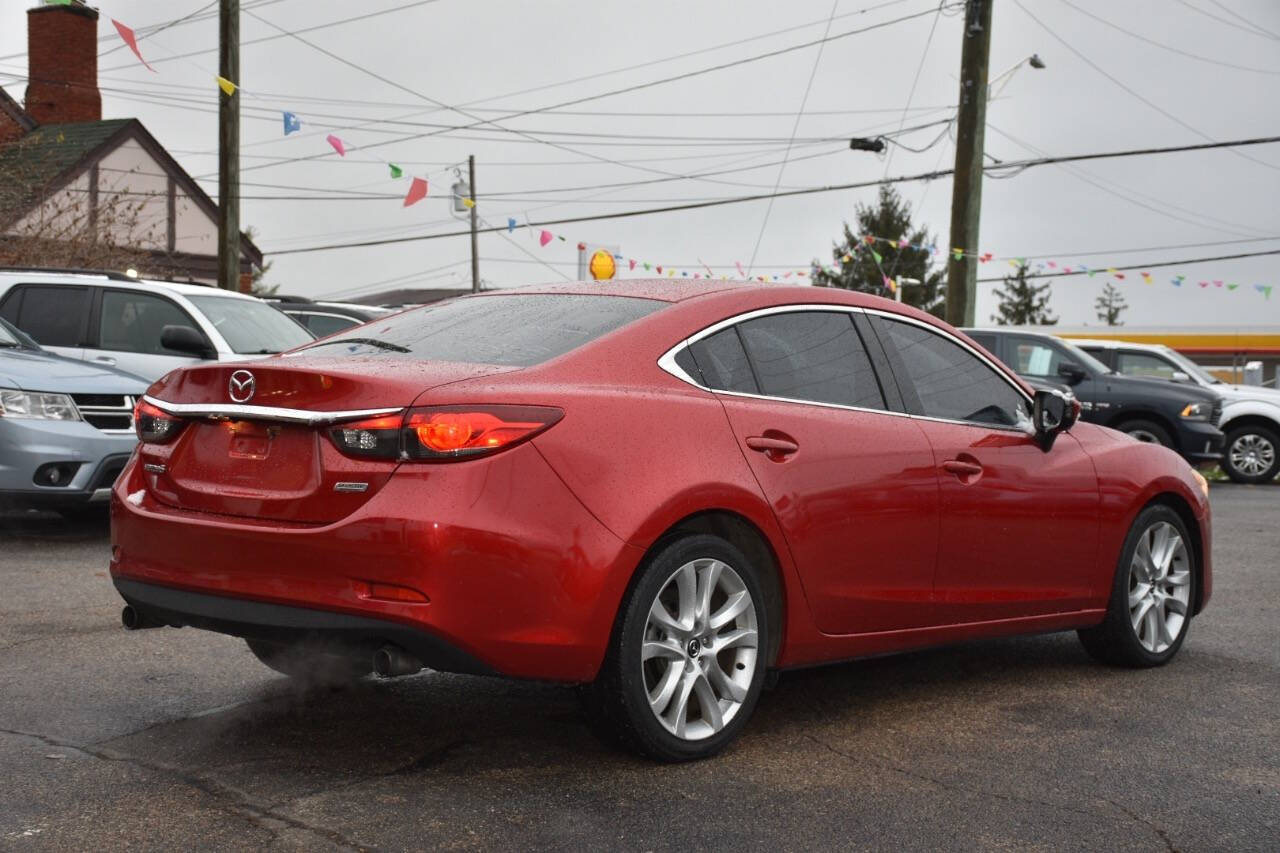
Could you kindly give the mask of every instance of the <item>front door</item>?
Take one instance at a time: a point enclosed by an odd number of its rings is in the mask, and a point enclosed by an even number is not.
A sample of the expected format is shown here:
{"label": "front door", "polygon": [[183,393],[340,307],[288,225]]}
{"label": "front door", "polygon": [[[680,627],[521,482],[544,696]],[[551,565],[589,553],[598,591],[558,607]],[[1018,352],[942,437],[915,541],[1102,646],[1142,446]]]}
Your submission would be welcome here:
{"label": "front door", "polygon": [[1097,593],[1090,586],[1098,558],[1099,492],[1092,461],[1070,434],[1060,434],[1049,452],[1042,451],[1031,431],[1028,398],[1013,383],[973,351],[928,326],[881,317],[874,324],[888,350],[908,410],[916,412],[934,453],[940,497],[940,535],[935,590],[939,619],[951,625],[1072,611],[1085,607]]}
{"label": "front door", "polygon": [[818,629],[829,634],[848,634],[922,627],[933,623],[932,590],[938,533],[937,486],[930,446],[917,422],[886,410],[886,399],[849,312],[811,310],[774,313],[749,319],[695,343],[691,350],[709,386],[717,390],[748,462],[785,535],[802,580],[804,591]]}
{"label": "front door", "polygon": [[195,364],[200,360],[190,355],[167,349],[160,344],[163,327],[170,325],[187,326],[199,332],[197,325],[184,309],[165,297],[129,290],[106,289],[102,292],[99,309],[96,313],[95,345],[84,350],[86,360],[115,367],[148,379],[156,379],[174,369]]}

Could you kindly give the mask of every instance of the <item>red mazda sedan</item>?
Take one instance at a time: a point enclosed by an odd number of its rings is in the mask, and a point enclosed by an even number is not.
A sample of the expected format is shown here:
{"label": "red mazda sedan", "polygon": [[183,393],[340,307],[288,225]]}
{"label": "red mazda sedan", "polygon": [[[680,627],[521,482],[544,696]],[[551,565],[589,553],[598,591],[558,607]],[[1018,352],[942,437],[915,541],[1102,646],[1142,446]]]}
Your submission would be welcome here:
{"label": "red mazda sedan", "polygon": [[928,315],[881,299],[841,290],[700,282],[628,281],[491,292],[400,313],[249,365],[203,364],[172,372],[152,386],[137,410],[138,450],[114,488],[111,571],[128,627],[189,626],[240,636],[265,664],[294,677],[400,676],[426,668],[579,684],[592,712],[635,748],[662,760],[714,755],[743,729],[771,672],[973,638],[1076,629],[1088,653],[1111,663],[1150,667],[1170,660],[1211,593],[1210,516],[1206,482],[1173,452],[1076,419],[1078,403],[1051,390],[1034,391],[968,338]]}

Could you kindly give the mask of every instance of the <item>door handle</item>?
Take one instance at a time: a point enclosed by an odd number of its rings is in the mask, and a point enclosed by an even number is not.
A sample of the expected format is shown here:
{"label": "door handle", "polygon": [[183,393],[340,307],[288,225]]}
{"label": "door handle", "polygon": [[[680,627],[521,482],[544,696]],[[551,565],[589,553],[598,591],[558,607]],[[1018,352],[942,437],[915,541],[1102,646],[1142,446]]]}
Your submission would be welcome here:
{"label": "door handle", "polygon": [[979,476],[984,470],[981,464],[954,459],[943,462],[941,466],[944,470],[955,475],[962,480],[966,478]]}
{"label": "door handle", "polygon": [[798,451],[799,447],[794,440],[771,436],[750,436],[745,439],[745,443],[748,448],[765,453],[771,458],[784,457]]}
{"label": "door handle", "polygon": [[109,365],[115,365],[117,362],[115,358],[108,356],[97,356],[92,359],[97,362]]}

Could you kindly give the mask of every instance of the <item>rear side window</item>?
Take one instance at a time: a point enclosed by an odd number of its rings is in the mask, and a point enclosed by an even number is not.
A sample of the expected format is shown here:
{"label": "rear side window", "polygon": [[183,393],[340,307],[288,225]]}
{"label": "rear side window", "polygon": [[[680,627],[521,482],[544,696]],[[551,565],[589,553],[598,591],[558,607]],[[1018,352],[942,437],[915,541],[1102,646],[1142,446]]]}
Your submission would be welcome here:
{"label": "rear side window", "polygon": [[385,355],[420,359],[526,367],[553,359],[666,306],[662,301],[629,297],[568,294],[511,294],[458,299],[421,309],[407,311],[304,348],[302,352],[322,354]]}
{"label": "rear side window", "polygon": [[27,285],[13,289],[6,299],[0,314],[43,346],[81,346],[90,302],[90,290],[84,287]]}
{"label": "rear side window", "polygon": [[188,314],[169,300],[149,294],[128,291],[106,290],[102,297],[98,347],[107,350],[151,354],[179,354],[162,347],[160,341],[163,328],[168,325],[183,326],[198,330]]}
{"label": "rear side window", "polygon": [[352,318],[326,314],[308,313],[304,314],[290,314],[296,319],[302,322],[318,337],[324,337],[359,324],[359,320]]}
{"label": "rear side window", "polygon": [[1117,353],[1115,369],[1118,373],[1140,377],[1173,380],[1176,368],[1163,358],[1144,353],[1126,352]]}
{"label": "rear side window", "polygon": [[736,328],[730,327],[693,343],[689,349],[708,387],[717,390],[756,394],[760,392]]}
{"label": "rear side window", "polygon": [[1004,426],[1019,426],[1029,422],[1029,406],[1025,397],[993,369],[966,349],[941,335],[912,324],[884,319],[876,328],[886,331],[890,342],[899,355],[918,398],[924,415],[947,420],[966,421]]}
{"label": "rear side window", "polygon": [[742,322],[739,329],[763,394],[783,398],[867,408],[884,409],[884,401],[867,353],[848,313],[838,312],[806,311],[770,315]]}

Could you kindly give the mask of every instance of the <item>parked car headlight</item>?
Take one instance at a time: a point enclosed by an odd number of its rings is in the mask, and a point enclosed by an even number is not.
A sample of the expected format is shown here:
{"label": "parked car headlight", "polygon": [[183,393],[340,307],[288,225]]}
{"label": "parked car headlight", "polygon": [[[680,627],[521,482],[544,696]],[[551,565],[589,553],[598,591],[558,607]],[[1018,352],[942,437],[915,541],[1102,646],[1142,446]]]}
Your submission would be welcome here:
{"label": "parked car headlight", "polygon": [[8,389],[0,389],[0,416],[4,417],[74,421],[82,420],[81,416],[72,400],[68,395],[52,393],[30,392]]}
{"label": "parked car headlight", "polygon": [[1187,420],[1200,421],[1207,421],[1210,417],[1212,409],[1212,404],[1208,402],[1196,402],[1187,404],[1180,413],[1180,417]]}

